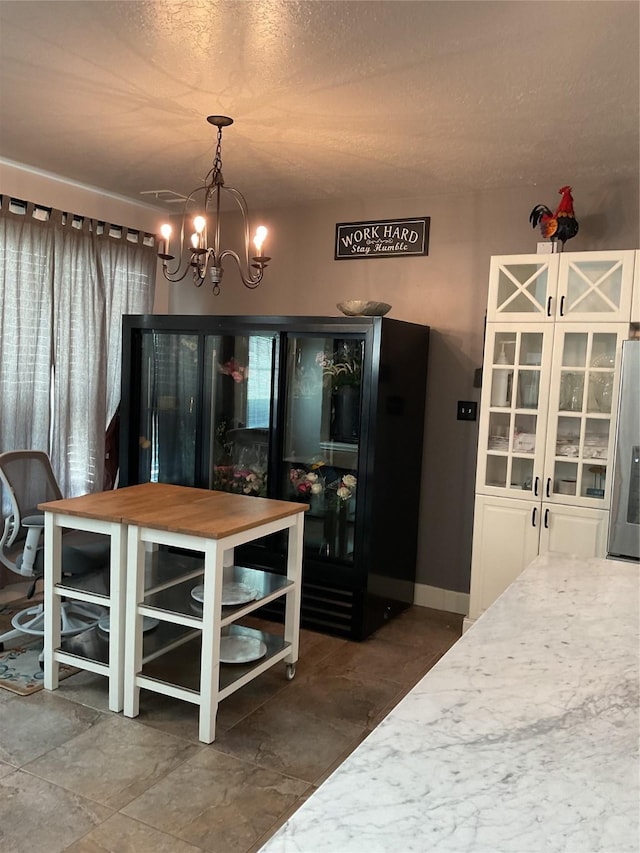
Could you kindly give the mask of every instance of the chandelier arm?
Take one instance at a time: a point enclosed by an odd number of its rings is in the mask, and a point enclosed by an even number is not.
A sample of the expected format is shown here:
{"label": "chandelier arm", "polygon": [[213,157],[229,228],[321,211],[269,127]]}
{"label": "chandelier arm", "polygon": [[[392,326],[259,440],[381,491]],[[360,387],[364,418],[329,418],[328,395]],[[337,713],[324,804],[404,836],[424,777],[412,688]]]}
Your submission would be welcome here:
{"label": "chandelier arm", "polygon": [[187,209],[189,204],[193,201],[195,194],[207,189],[205,185],[191,191],[189,195],[185,199],[182,212],[180,235],[180,239],[176,261],[176,266],[174,270],[169,269],[168,259],[163,259],[162,267],[164,276],[167,281],[174,283],[184,280],[190,268],[190,264],[188,264],[180,275],[180,270],[182,266],[185,244],[184,240],[185,234],[185,225],[187,218]]}
{"label": "chandelier arm", "polygon": [[238,190],[232,187],[225,186],[224,189],[233,197],[241,211],[243,217],[244,235],[244,247],[245,263],[247,271],[250,269],[250,258],[249,254],[250,240],[249,215],[246,201],[242,193]]}
{"label": "chandelier arm", "polygon": [[181,275],[176,275],[179,269],[171,273],[164,264],[163,266],[163,272],[164,278],[168,281],[172,283],[177,283],[183,280],[186,276],[190,268],[190,265],[187,265]]}
{"label": "chandelier arm", "polygon": [[225,257],[229,256],[233,258],[237,265],[239,273],[245,287],[252,289],[256,288],[262,280],[264,271],[262,267],[258,268],[255,273],[250,273],[247,264],[247,271],[246,274],[242,267],[242,263],[237,253],[232,250],[224,250],[220,257],[220,264]]}
{"label": "chandelier arm", "polygon": [[216,206],[215,217],[215,234],[213,248],[213,257],[214,265],[220,265],[216,262],[219,257],[220,249],[220,213],[221,191],[225,189],[224,184],[218,184],[215,188]]}

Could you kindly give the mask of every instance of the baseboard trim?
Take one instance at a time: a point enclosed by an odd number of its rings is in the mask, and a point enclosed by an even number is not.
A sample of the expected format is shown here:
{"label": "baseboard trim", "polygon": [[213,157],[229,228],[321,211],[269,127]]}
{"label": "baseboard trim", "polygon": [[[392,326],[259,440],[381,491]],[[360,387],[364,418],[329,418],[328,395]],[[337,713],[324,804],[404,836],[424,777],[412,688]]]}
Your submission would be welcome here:
{"label": "baseboard trim", "polygon": [[467,615],[469,611],[469,594],[423,584],[416,583],[414,593],[414,604],[417,605],[458,614]]}

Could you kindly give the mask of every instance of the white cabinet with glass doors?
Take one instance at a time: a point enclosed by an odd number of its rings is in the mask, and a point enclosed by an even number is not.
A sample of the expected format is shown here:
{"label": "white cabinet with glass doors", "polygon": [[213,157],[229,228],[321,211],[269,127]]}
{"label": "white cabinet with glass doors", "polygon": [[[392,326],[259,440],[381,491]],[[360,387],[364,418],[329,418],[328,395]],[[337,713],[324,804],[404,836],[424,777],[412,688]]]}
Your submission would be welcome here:
{"label": "white cabinet with glass doors", "polygon": [[465,627],[479,616],[537,554],[550,550],[588,557],[605,555],[622,342],[628,337],[636,251],[498,257],[492,259],[487,317],[479,437],[469,615]]}
{"label": "white cabinet with glass doors", "polygon": [[566,503],[587,507],[608,509],[610,497],[610,466],[622,342],[628,335],[627,324],[556,325],[524,324],[507,329],[503,324],[487,324],[476,489],[479,494]]}
{"label": "white cabinet with glass doors", "polygon": [[487,317],[488,322],[517,323],[542,321],[547,323],[562,322],[629,322],[631,309],[636,251],[632,250],[614,251],[492,257],[490,272]]}

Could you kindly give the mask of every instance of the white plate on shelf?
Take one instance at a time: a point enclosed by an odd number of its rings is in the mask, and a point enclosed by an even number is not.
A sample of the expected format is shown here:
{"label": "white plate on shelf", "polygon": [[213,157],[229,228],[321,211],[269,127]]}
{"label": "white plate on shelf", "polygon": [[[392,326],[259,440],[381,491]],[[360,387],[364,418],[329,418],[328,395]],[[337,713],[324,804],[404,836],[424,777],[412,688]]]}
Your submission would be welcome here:
{"label": "white plate on shelf", "polygon": [[[239,605],[256,599],[258,594],[256,590],[240,582],[229,582],[223,584],[222,595],[222,606],[228,606]],[[193,599],[201,604],[204,600],[204,583],[195,587],[191,591],[191,595]]]}
{"label": "white plate on shelf", "polygon": [[[143,616],[143,633],[151,630],[159,625],[159,620],[155,618],[147,616]],[[101,619],[98,623],[98,628],[106,633],[110,633],[110,617],[108,616]]]}
{"label": "white plate on shelf", "polygon": [[220,647],[220,663],[237,664],[252,662],[265,656],[267,649],[266,644],[257,638],[239,635],[229,635],[221,638]]}

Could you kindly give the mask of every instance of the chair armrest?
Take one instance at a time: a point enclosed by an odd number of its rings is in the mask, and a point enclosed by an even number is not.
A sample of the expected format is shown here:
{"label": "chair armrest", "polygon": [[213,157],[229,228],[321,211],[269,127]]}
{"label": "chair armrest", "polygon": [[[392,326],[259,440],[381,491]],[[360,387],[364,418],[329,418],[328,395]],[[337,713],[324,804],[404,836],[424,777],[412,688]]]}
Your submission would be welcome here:
{"label": "chair armrest", "polygon": [[31,515],[22,519],[22,526],[27,528],[38,527],[44,528],[44,514],[39,514]]}

